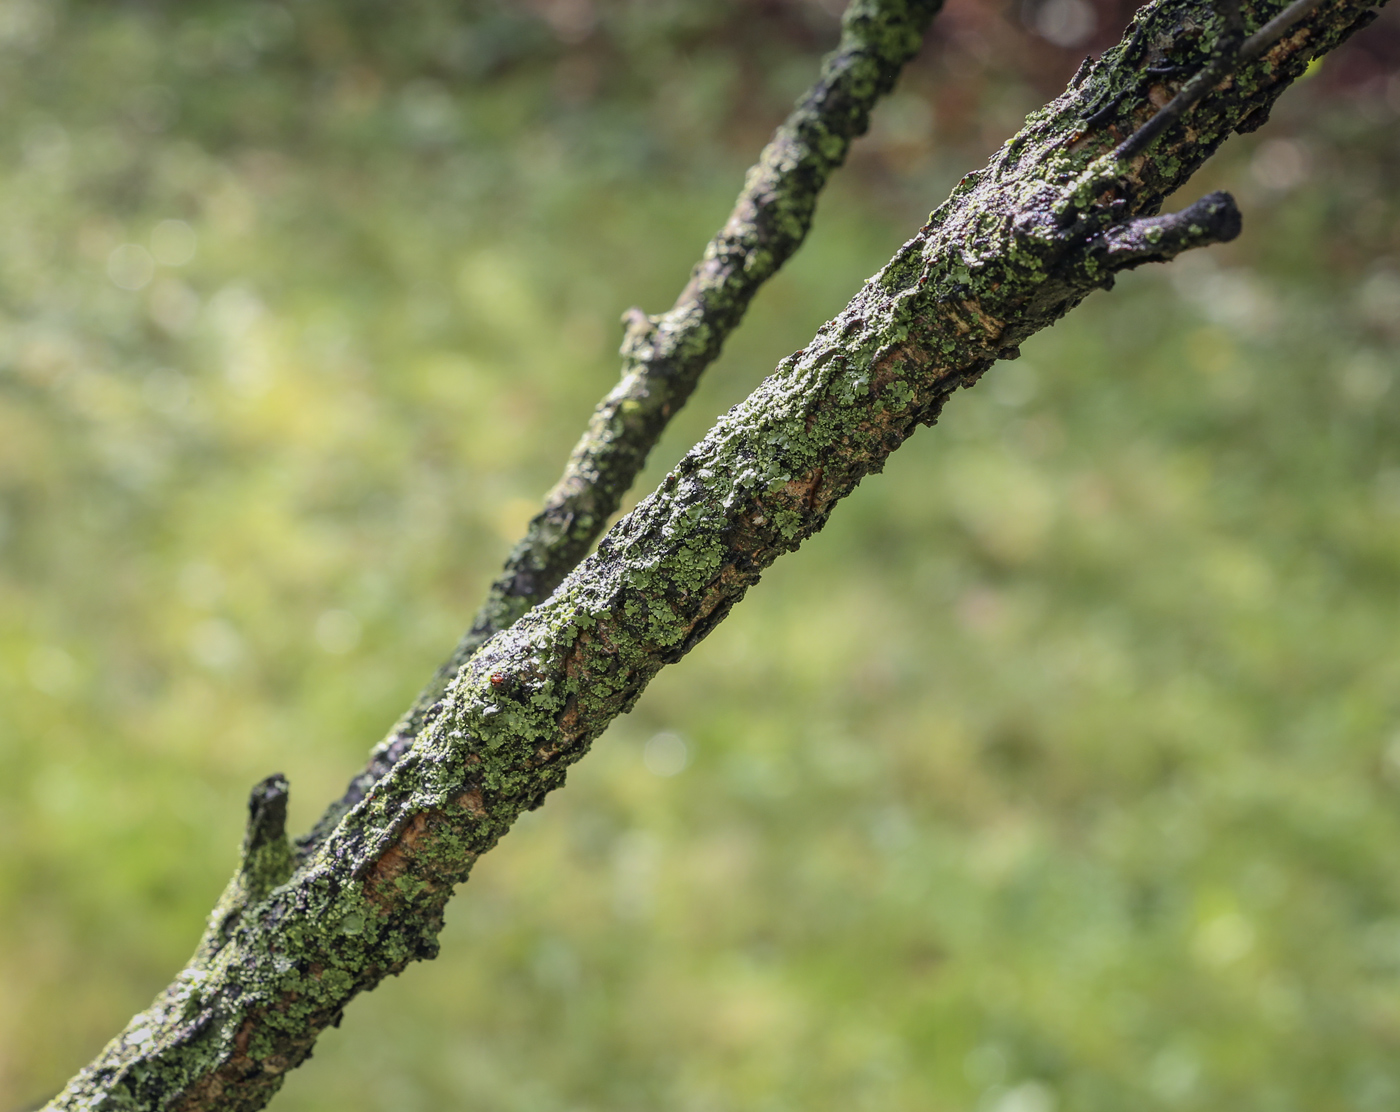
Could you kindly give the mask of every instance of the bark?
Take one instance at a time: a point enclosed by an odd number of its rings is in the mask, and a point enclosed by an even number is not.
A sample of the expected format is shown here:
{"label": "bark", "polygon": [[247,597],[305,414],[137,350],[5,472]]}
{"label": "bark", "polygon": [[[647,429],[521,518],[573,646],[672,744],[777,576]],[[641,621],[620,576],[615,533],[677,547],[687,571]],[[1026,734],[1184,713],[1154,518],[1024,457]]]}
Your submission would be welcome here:
{"label": "bark", "polygon": [[854,0],[844,13],[839,47],[825,59],[819,79],[803,96],[747,174],[745,184],[724,227],[712,238],[671,310],[656,317],[634,307],[626,312],[621,380],[597,406],[563,473],[512,553],[463,639],[336,802],[297,846],[304,859],[408,749],[430,710],[477,648],[549,595],[589,551],[634,481],[671,417],[682,407],[761,287],[795,252],[810,230],[818,196],[856,138],[867,130],[873,105],[891,90],[902,67],[918,51],[928,26],[944,0]]}
{"label": "bark", "polygon": [[[712,630],[772,561],[821,528],[833,507],[922,424],[933,423],[947,397],[1124,270],[1237,234],[1240,216],[1228,196],[1214,193],[1173,216],[1155,213],[1232,131],[1253,129],[1312,58],[1332,48],[1374,14],[1365,0],[1324,1],[1253,59],[1245,59],[1129,158],[1117,153],[1121,145],[1215,57],[1232,20],[1200,0],[1155,0],[1138,13],[1123,43],[1083,67],[1064,95],[1034,115],[983,169],[968,175],[928,222],[817,336],[728,414],[548,598],[477,650],[427,714],[412,746],[283,881],[209,935],[200,956],[51,1104],[62,1109],[254,1109],[262,1106],[352,997],[415,960],[434,956],[446,900],[522,811],[539,805],[613,717],[630,709],[650,679]],[[248,845],[265,847],[278,786],[264,784]],[[1245,34],[1256,32],[1283,6],[1249,1],[1240,8]]]}

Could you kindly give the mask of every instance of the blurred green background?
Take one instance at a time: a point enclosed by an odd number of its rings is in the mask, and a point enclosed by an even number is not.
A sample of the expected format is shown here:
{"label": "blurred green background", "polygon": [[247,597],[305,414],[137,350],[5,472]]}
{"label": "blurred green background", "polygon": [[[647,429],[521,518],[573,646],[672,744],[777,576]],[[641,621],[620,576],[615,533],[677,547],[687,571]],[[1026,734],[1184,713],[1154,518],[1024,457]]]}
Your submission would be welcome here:
{"label": "blurred green background", "polygon": [[[1386,1110],[1400,1105],[1400,277],[1400,33],[1392,19],[1361,35],[1288,94],[1267,129],[1230,144],[1191,189],[1231,188],[1247,214],[1241,240],[1128,278],[996,368],[839,508],[826,532],[774,568],[711,639],[661,677],[552,798],[485,859],[450,909],[441,955],[357,1002],[272,1106],[292,1110],[567,1112]],[[764,140],[835,40],[839,5],[795,0],[119,2],[0,0],[0,1110],[25,1107],[55,1092],[184,962],[234,862],[248,786],[276,769],[291,777],[293,827],[307,827],[448,651],[616,369],[622,309],[668,307]],[[1124,24],[1130,9],[1080,0],[955,1],[821,204],[813,239],[770,287],[659,450],[639,492],[854,292],[947,191]]]}

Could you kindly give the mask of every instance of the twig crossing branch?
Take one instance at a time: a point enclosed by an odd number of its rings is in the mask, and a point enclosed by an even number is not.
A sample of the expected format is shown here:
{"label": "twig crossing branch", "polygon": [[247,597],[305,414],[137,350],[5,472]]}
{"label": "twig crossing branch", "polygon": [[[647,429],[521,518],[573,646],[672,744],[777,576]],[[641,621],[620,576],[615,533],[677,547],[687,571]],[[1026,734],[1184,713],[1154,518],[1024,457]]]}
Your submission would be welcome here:
{"label": "twig crossing branch", "polygon": [[1239,0],[1224,0],[1222,7],[1224,30],[1215,56],[1176,96],[1113,151],[1113,158],[1123,163],[1143,152],[1164,130],[1179,119],[1239,66],[1257,59],[1290,29],[1318,8],[1324,0],[1295,0],[1248,38],[1244,38]]}

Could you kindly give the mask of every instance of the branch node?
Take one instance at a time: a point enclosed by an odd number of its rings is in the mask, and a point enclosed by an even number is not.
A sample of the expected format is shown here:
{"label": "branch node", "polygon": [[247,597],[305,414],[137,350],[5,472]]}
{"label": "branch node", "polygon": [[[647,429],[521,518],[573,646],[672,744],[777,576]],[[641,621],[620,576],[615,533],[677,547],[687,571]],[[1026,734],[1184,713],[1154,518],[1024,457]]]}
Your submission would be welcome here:
{"label": "branch node", "polygon": [[244,862],[267,848],[286,841],[285,827],[289,785],[283,773],[275,773],[256,784],[250,792],[248,807],[249,812],[242,852]]}

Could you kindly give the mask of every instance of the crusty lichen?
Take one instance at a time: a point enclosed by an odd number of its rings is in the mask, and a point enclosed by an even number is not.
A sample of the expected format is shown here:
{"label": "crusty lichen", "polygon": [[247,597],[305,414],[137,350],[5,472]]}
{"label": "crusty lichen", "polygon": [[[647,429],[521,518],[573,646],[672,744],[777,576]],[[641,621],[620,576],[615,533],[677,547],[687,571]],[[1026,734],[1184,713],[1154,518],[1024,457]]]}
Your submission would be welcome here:
{"label": "crusty lichen", "polygon": [[[977,174],[968,176],[881,273],[745,401],[734,407],[548,599],[481,647],[451,683],[413,744],[287,879],[236,915],[221,946],[201,956],[52,1103],[55,1109],[253,1109],[261,1107],[353,996],[414,960],[434,956],[445,903],[475,861],[552,788],[612,718],[630,708],[653,675],[704,637],[776,558],[822,527],[833,506],[923,423],[933,422],[947,397],[1123,269],[1231,234],[1236,220],[1229,200],[1213,194],[1176,218],[1145,222],[1233,129],[1252,125],[1313,57],[1335,46],[1367,12],[1365,0],[1334,0],[1200,103],[1147,151],[1085,191],[1081,176],[1146,114],[1149,64],[1200,65],[1210,44],[1181,36],[1182,28],[1213,26],[1207,0],[1157,0],[1138,13],[1124,43],[1087,67],[1066,93],[1042,111]],[[1246,24],[1256,27],[1272,9],[1250,4]]]}

